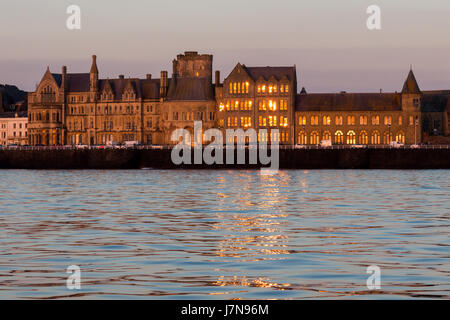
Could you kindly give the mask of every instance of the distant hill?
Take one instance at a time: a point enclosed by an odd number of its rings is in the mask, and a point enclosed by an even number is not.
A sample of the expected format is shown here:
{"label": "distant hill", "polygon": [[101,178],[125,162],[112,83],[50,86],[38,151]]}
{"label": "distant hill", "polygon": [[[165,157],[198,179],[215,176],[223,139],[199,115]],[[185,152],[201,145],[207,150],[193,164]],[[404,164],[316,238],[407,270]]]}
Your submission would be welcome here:
{"label": "distant hill", "polygon": [[[0,85],[0,112],[21,111],[26,111],[27,107],[27,92],[21,90],[15,86],[11,85]],[[19,106],[20,110],[16,110],[16,105],[22,103],[20,102],[25,102]]]}

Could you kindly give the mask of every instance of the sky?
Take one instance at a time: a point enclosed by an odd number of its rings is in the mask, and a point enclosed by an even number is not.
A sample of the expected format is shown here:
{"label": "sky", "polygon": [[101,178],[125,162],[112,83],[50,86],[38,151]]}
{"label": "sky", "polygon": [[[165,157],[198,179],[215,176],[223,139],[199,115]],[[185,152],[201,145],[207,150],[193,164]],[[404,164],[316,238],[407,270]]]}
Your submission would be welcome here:
{"label": "sky", "polygon": [[[422,90],[450,89],[450,0],[210,0],[130,0],[126,1],[96,0],[17,0],[2,2],[0,13],[0,84],[14,84],[25,90],[33,91],[49,65],[52,72],[59,73],[63,65],[68,66],[68,72],[89,72],[92,54],[96,54],[101,78],[116,77],[121,73],[128,77],[144,77],[149,73],[158,78],[161,70],[171,71],[171,62],[180,52],[195,51],[214,55],[214,70],[220,70],[223,80],[238,62],[251,66],[297,66],[299,91],[304,86],[308,92],[357,92],[400,91],[411,65]],[[69,5],[78,5],[81,10],[81,30],[70,30],[65,26],[69,15],[65,12]],[[366,12],[369,5],[378,5],[381,10],[381,30],[369,30],[365,24],[369,16]]]}

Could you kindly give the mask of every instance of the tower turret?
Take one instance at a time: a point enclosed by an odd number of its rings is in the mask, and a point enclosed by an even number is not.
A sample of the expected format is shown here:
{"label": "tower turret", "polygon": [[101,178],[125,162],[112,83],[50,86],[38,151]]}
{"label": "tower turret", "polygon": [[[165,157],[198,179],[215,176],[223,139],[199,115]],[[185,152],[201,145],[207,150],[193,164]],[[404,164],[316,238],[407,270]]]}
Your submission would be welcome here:
{"label": "tower turret", "polygon": [[93,92],[98,91],[98,70],[96,60],[96,55],[93,55],[92,58],[92,63],[90,73],[90,91]]}

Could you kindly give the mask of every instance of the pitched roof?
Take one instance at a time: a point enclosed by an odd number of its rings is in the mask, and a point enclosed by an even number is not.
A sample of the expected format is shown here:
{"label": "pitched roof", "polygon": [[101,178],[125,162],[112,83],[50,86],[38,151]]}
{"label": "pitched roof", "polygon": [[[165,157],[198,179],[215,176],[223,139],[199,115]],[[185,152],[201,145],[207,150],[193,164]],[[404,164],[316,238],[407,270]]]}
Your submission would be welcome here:
{"label": "pitched roof", "polygon": [[159,99],[160,97],[160,79],[143,79],[139,81],[140,85],[140,89],[141,95],[143,99]]}
{"label": "pitched roof", "polygon": [[184,77],[180,78],[173,78],[170,80],[168,93],[167,98],[168,100],[177,101],[183,100],[190,101],[203,101],[214,100],[214,92],[213,87],[210,80],[206,78],[190,77]]}
{"label": "pitched roof", "polygon": [[258,78],[263,77],[267,81],[272,76],[276,77],[279,80],[285,76],[291,81],[295,79],[295,67],[269,67],[271,66],[265,67],[248,67],[244,65],[243,66],[255,82]]}
{"label": "pitched roof", "polygon": [[424,91],[421,101],[421,112],[443,112],[446,110],[450,110],[450,91],[443,90],[441,91]]}
{"label": "pitched roof", "polygon": [[59,87],[61,86],[62,82],[62,74],[59,74],[51,73],[52,76]]}
{"label": "pitched roof", "polygon": [[103,79],[99,80],[99,92],[102,93],[105,88],[110,87],[114,95],[114,99],[117,100],[121,99],[123,93],[127,87],[127,86],[131,85],[136,94],[136,98],[149,99],[159,99],[160,95],[160,79],[122,79],[119,78],[115,79]]}
{"label": "pitched roof", "polygon": [[402,91],[402,93],[407,94],[420,94],[421,92],[413,72],[412,69],[411,69],[404,84]]}
{"label": "pitched roof", "polygon": [[297,95],[296,104],[296,111],[396,111],[401,110],[401,95],[396,93],[350,93],[330,94],[301,94]]}
{"label": "pitched roof", "polygon": [[67,74],[68,82],[68,91],[71,92],[86,92],[90,91],[90,74],[88,73],[69,73],[71,74]]}

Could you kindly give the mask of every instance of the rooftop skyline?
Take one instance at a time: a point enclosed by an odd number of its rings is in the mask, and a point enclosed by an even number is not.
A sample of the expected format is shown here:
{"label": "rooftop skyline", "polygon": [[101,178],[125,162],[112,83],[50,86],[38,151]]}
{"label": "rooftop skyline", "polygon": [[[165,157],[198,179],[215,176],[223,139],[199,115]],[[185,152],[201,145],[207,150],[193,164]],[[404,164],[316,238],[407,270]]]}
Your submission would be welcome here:
{"label": "rooftop skyline", "polygon": [[[365,9],[374,2],[363,0],[348,0],[344,6],[331,0],[313,1],[248,1],[244,3],[234,0],[224,2],[200,0],[187,2],[171,1],[162,2],[136,0],[131,3],[112,3],[104,0],[94,1],[80,0],[75,2],[42,0],[38,2],[19,0],[3,4],[0,14],[0,40],[3,45],[0,57],[0,83],[14,84],[25,90],[33,90],[49,65],[53,73],[60,73],[62,65],[66,65],[70,73],[89,72],[91,54],[97,54],[101,78],[113,78],[123,73],[126,77],[144,77],[148,72],[159,78],[160,70],[172,71],[171,61],[180,53],[187,51],[214,54],[214,70],[221,70],[222,78],[229,74],[237,62],[250,66],[297,66],[299,89],[304,86],[308,92],[353,92],[400,91],[411,64],[422,90],[450,89],[450,44],[448,40],[450,2],[445,0],[377,1],[381,9],[382,29],[378,31],[369,31],[366,26],[368,15]],[[66,28],[66,8],[73,3],[81,7],[82,29],[71,31]]]}

